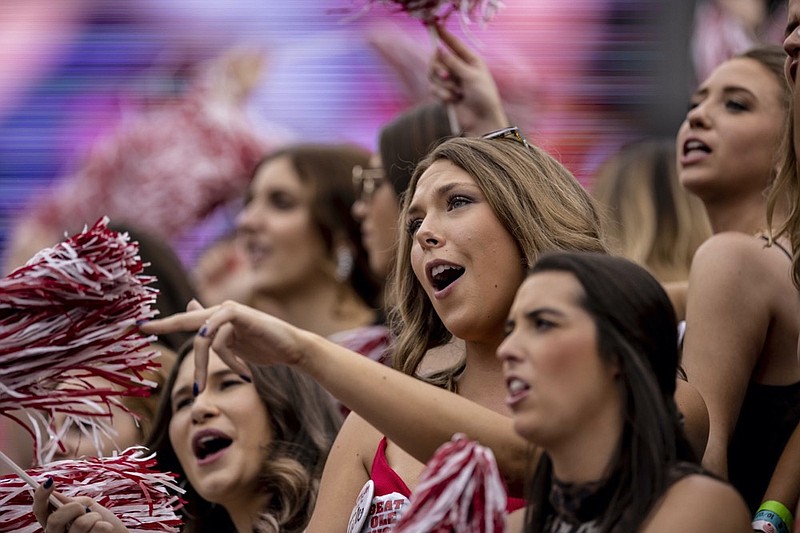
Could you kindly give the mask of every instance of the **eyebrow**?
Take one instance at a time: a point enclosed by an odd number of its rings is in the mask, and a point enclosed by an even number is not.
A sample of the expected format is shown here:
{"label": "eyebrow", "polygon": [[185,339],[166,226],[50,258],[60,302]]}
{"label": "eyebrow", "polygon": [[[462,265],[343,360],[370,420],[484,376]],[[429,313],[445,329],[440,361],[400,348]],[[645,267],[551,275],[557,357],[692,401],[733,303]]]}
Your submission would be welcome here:
{"label": "eyebrow", "polygon": [[[466,182],[457,181],[455,182],[446,183],[434,189],[433,193],[436,198],[442,197],[454,189],[460,187],[467,187],[478,188],[477,184]],[[421,211],[416,200],[413,200],[408,209],[409,213]]]}
{"label": "eyebrow", "polygon": [[566,313],[557,309],[549,307],[540,307],[527,312],[523,316],[527,319],[534,319],[538,317],[543,314],[549,314],[557,316],[562,317],[566,316]]}
{"label": "eyebrow", "polygon": [[[733,93],[743,92],[748,94],[755,98],[756,98],[755,94],[750,90],[744,87],[740,86],[727,86],[722,89],[722,93],[725,95]],[[707,96],[709,92],[709,88],[704,88],[695,92],[692,96]]]}

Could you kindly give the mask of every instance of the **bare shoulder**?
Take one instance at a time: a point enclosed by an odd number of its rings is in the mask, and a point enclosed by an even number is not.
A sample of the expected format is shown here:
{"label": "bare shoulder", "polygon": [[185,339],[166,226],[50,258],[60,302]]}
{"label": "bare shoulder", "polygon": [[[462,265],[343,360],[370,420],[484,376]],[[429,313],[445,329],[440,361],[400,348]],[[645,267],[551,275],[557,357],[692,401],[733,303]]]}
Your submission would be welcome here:
{"label": "bare shoulder", "polygon": [[383,435],[364,419],[352,411],[345,420],[333,444],[332,448],[340,451],[347,451],[349,455],[353,456],[359,459],[367,470],[371,469],[372,460]]}
{"label": "bare shoulder", "polygon": [[700,264],[706,264],[710,262],[722,262],[737,259],[742,260],[755,255],[762,251],[766,242],[754,236],[737,232],[723,232],[714,235],[707,239],[696,251],[693,259],[692,268],[694,268],[697,261]]}
{"label": "bare shoulder", "polygon": [[[735,232],[727,232],[714,235],[702,244],[695,254],[691,265],[688,293],[688,307],[692,308],[692,300],[696,300],[698,296],[704,301],[708,295],[716,301],[725,298],[735,301],[740,301],[746,296],[752,305],[765,304],[771,291],[766,289],[767,284],[783,290],[786,281],[790,281],[787,259],[770,250],[765,250],[765,241],[754,236]],[[782,269],[786,272],[785,276],[776,275],[777,269]]]}
{"label": "bare shoulder", "polygon": [[696,474],[685,477],[673,484],[656,504],[642,530],[647,533],[655,533],[680,531],[687,532],[725,531],[731,533],[747,533],[752,531],[750,514],[740,494],[729,484],[705,475]]}
{"label": "bare shoulder", "polygon": [[711,270],[715,272],[740,271],[759,271],[774,265],[787,268],[788,259],[782,251],[770,249],[767,245],[766,241],[755,236],[736,232],[723,232],[712,236],[703,243],[697,250],[693,258],[691,270],[695,273]]}

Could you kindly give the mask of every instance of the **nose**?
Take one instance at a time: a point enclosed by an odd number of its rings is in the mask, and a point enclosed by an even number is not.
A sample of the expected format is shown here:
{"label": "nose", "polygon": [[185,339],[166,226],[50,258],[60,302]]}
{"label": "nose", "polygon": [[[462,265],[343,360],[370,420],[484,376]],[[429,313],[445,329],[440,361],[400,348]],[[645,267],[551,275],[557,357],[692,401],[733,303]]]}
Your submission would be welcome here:
{"label": "nose", "polygon": [[784,40],[783,47],[786,52],[790,58],[797,59],[800,48],[800,28],[796,28],[788,34]]}
{"label": "nose", "polygon": [[514,349],[513,338],[513,331],[511,335],[510,333],[501,343],[498,347],[496,352],[496,356],[502,363],[511,362],[516,359],[516,353]]}
{"label": "nose", "polygon": [[203,423],[219,414],[219,412],[210,394],[205,390],[194,399],[191,408],[191,416],[193,424],[197,425]]}
{"label": "nose", "polygon": [[357,222],[362,223],[366,217],[368,209],[367,202],[359,198],[352,204],[351,209],[351,213],[353,217]]}
{"label": "nose", "polygon": [[708,127],[710,123],[705,104],[701,102],[696,105],[688,111],[686,119],[688,122],[690,127],[695,128],[704,128]]}
{"label": "nose", "polygon": [[784,40],[783,47],[787,55],[785,66],[785,75],[789,84],[794,88],[796,72],[796,64],[800,57],[800,33],[800,28],[796,28],[788,34]]}
{"label": "nose", "polygon": [[60,460],[78,458],[77,452],[79,448],[81,439],[83,436],[76,427],[72,427],[60,438],[60,446],[56,446],[56,452],[52,460]]}
{"label": "nose", "polygon": [[430,218],[425,218],[416,233],[416,238],[420,246],[424,249],[438,248],[444,245],[445,241],[441,232],[435,230],[433,223],[430,220]]}
{"label": "nose", "polygon": [[255,223],[255,212],[256,210],[252,204],[246,204],[238,214],[236,218],[236,227],[239,232],[248,232],[253,231]]}

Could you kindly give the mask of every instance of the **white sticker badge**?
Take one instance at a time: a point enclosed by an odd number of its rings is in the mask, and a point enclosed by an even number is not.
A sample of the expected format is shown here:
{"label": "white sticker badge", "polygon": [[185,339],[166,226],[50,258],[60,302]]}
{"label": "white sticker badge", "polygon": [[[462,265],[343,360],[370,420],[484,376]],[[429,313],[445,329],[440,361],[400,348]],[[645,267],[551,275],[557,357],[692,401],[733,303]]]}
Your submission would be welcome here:
{"label": "white sticker badge", "polygon": [[347,533],[359,533],[368,517],[368,512],[373,499],[374,489],[374,483],[370,478],[362,488],[358,496],[354,507],[351,513],[348,524]]}

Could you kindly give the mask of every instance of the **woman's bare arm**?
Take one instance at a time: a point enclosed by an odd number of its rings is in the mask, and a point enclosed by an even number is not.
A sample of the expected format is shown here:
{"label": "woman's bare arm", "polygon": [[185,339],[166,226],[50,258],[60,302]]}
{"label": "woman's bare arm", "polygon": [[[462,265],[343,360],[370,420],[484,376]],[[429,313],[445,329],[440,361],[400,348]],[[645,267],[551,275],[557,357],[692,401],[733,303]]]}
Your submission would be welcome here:
{"label": "woman's bare arm", "polygon": [[522,494],[525,466],[530,459],[531,445],[513,430],[512,420],[455,394],[433,386],[377,363],[317,335],[304,331],[274,317],[234,302],[227,302],[221,306],[179,314],[146,324],[141,328],[148,333],[163,333],[169,331],[192,331],[204,327],[205,336],[196,336],[195,345],[196,379],[201,390],[205,382],[209,346],[232,368],[239,372],[248,372],[243,360],[256,364],[290,364],[307,373],[348,407],[357,413],[376,429],[419,461],[427,462],[439,446],[450,439],[454,433],[460,432],[492,449],[513,496]]}

